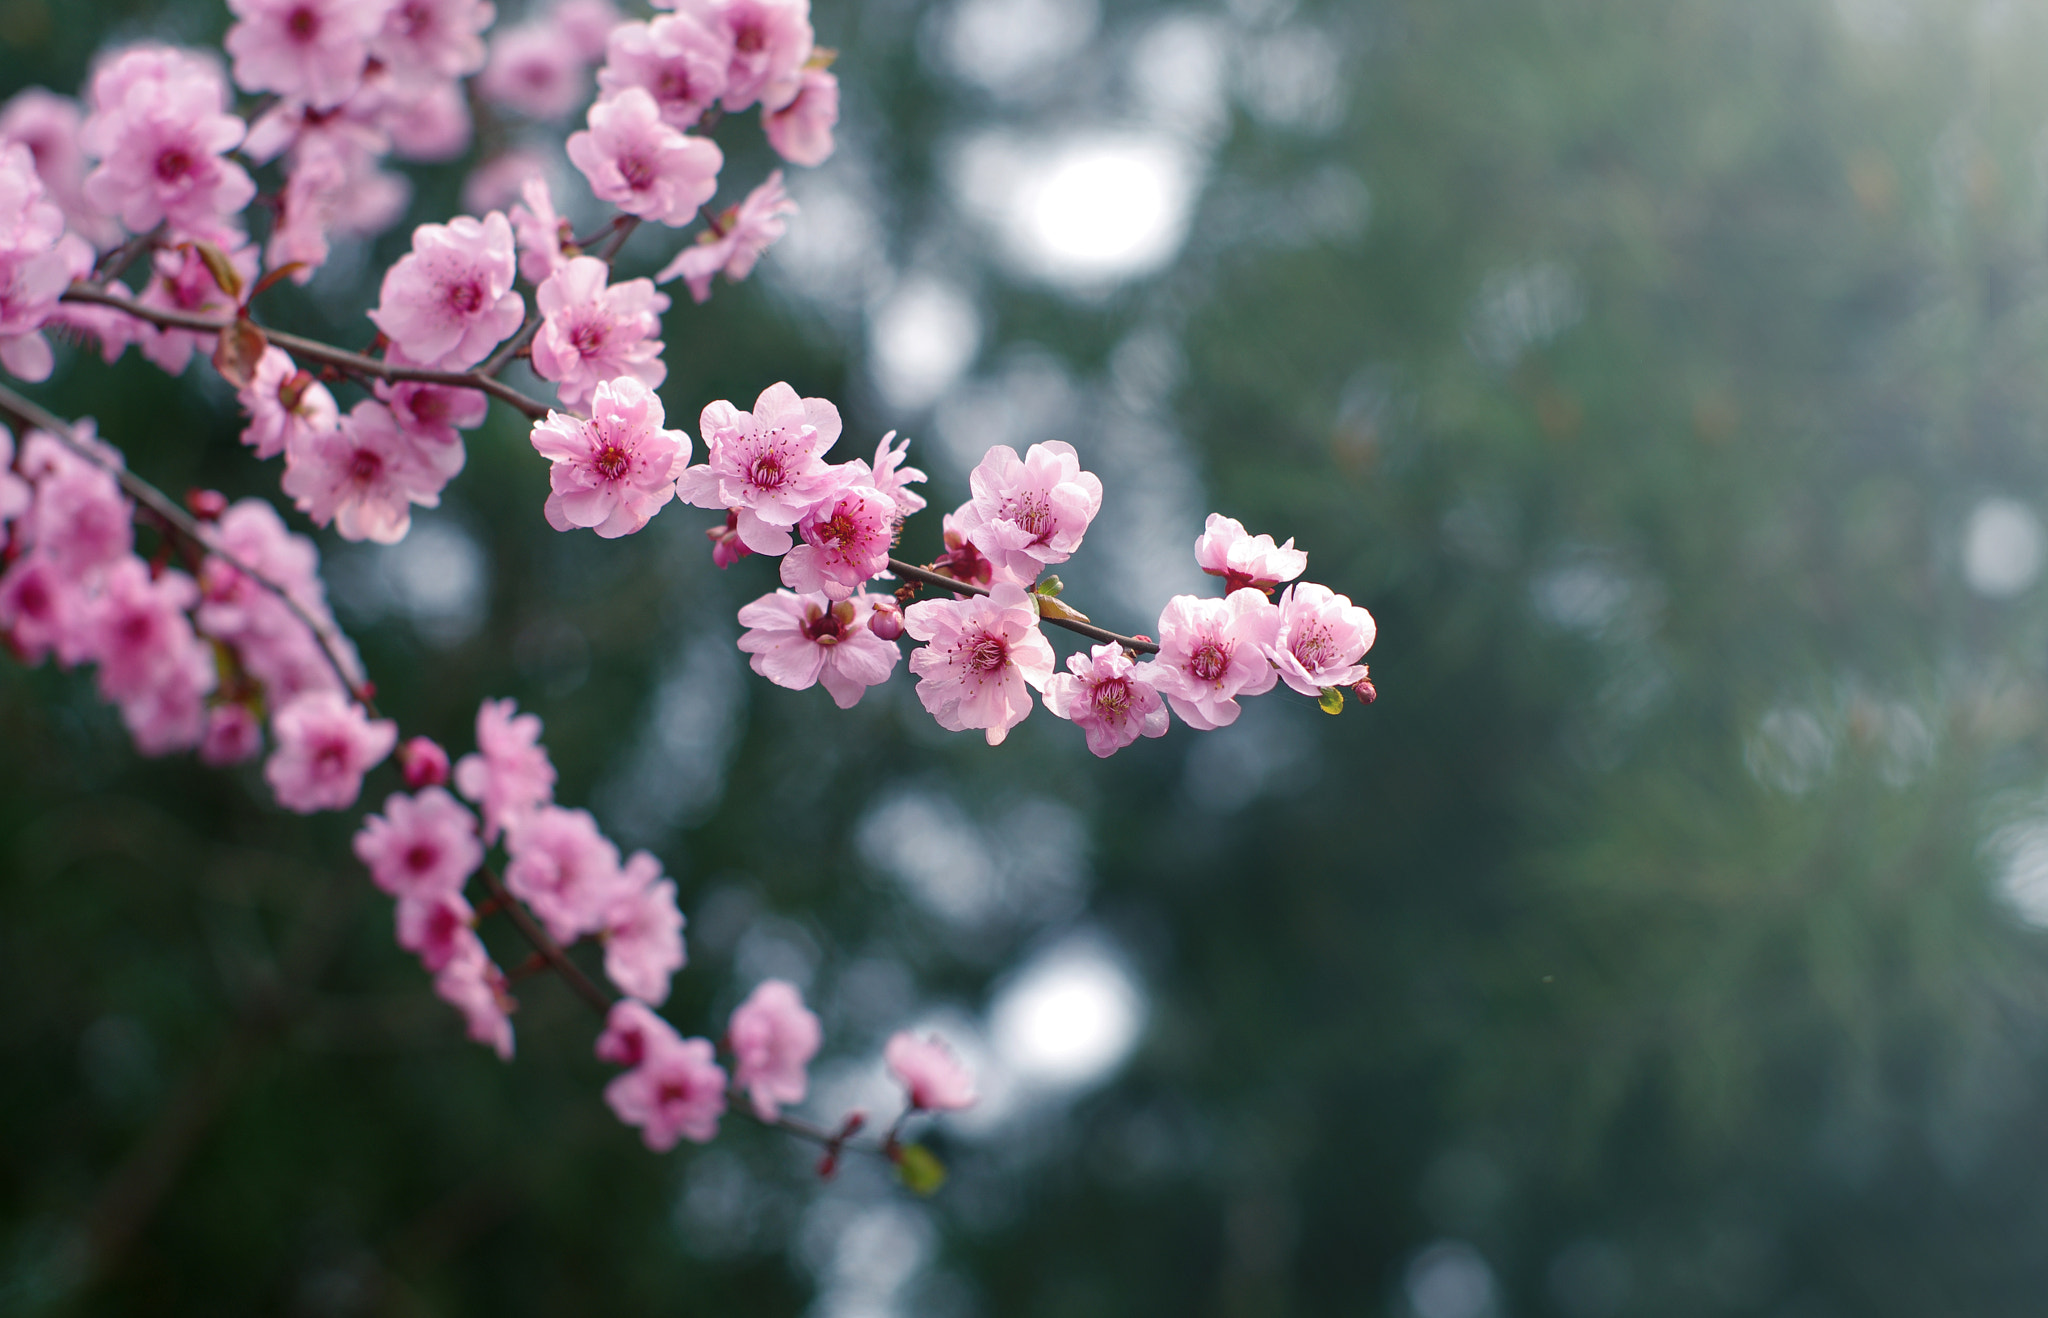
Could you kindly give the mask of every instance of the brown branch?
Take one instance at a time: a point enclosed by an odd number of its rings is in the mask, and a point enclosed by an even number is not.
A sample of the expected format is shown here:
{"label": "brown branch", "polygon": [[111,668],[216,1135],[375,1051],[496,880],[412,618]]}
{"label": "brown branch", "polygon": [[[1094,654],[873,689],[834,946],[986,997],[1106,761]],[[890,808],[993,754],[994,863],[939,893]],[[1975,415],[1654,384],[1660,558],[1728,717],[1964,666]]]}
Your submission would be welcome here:
{"label": "brown branch", "polygon": [[[1077,619],[1041,615],[1041,621],[1104,643],[1112,643],[1138,653],[1157,653],[1159,649],[1157,642],[1119,634]],[[990,590],[891,557],[888,561],[888,569],[896,575],[927,585],[959,593],[983,596],[991,594]]]}
{"label": "brown branch", "polygon": [[123,466],[111,463],[78,438],[68,423],[5,385],[0,385],[0,412],[10,415],[25,428],[46,431],[73,453],[114,476],[124,490],[178,534],[280,599],[295,617],[313,633],[328,664],[345,689],[375,717],[376,709],[369,686],[352,677],[340,651],[341,638],[334,630],[312,615],[289,591],[209,539],[200,523],[160,489]]}
{"label": "brown branch", "polygon": [[511,896],[494,870],[485,865],[480,871],[491,894],[510,917],[520,932],[574,992],[602,1016],[608,1016],[612,1004],[611,998],[569,959],[565,951],[538,923],[522,904]]}

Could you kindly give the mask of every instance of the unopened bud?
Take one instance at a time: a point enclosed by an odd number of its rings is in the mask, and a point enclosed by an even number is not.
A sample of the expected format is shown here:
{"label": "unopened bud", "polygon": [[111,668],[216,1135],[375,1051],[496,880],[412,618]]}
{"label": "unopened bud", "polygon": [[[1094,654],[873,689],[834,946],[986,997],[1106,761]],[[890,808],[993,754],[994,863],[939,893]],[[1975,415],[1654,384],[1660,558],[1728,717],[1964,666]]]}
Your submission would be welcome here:
{"label": "unopened bud", "polygon": [[407,788],[417,791],[429,787],[445,785],[449,776],[449,760],[446,752],[436,742],[424,736],[415,736],[398,747],[397,756]]}
{"label": "unopened bud", "polygon": [[1376,700],[1376,690],[1368,675],[1360,680],[1351,687],[1353,695],[1363,704],[1370,705]]}
{"label": "unopened bud", "polygon": [[204,489],[194,489],[187,492],[185,504],[195,517],[207,521],[217,520],[227,510],[228,501],[225,495],[217,491]]}
{"label": "unopened bud", "polygon": [[903,617],[901,609],[892,599],[876,603],[867,623],[871,632],[883,641],[896,641],[903,633]]}

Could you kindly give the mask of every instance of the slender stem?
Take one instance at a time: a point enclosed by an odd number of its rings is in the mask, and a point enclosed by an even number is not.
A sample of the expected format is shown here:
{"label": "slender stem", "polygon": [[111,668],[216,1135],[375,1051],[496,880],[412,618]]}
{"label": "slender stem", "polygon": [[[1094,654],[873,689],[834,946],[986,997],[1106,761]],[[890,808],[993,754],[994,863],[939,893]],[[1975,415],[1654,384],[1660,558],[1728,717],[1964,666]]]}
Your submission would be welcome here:
{"label": "slender stem", "polygon": [[[1101,642],[1116,644],[1137,653],[1158,653],[1159,647],[1156,642],[1119,634],[1077,619],[1042,616],[1042,621]],[[987,596],[990,590],[891,557],[888,561],[889,570],[896,575],[927,585],[959,593]]]}
{"label": "slender stem", "polygon": [[570,960],[563,949],[534,919],[521,903],[513,899],[494,870],[486,865],[481,872],[489,891],[510,917],[521,933],[534,948],[563,979],[574,992],[601,1015],[608,1015],[612,1004],[610,997]]}
{"label": "slender stem", "polygon": [[[476,368],[476,374],[495,377],[523,350],[529,345],[541,326],[544,318],[536,304],[519,330]],[[626,240],[641,222],[638,216],[618,215],[610,222],[608,228],[609,237],[601,249],[592,254],[610,264]]]}
{"label": "slender stem", "polygon": [[369,686],[352,677],[340,651],[341,638],[333,629],[311,614],[291,593],[246,562],[210,540],[201,524],[160,489],[122,466],[114,465],[78,438],[69,423],[4,385],[0,385],[0,412],[11,416],[24,427],[46,431],[73,453],[114,476],[124,490],[178,534],[280,599],[295,617],[313,633],[328,664],[347,691],[375,717],[376,709]]}

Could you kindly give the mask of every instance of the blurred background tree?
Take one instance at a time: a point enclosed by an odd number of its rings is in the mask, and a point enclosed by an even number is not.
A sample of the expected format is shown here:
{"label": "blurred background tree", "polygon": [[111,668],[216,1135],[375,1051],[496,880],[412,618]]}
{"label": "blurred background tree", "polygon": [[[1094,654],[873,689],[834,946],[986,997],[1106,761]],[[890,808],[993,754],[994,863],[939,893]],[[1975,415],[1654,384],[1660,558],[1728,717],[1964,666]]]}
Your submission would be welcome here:
{"label": "blurred background tree", "polygon": [[[557,983],[526,985],[512,1066],[460,1041],[346,850],[353,817],[288,818],[250,778],[137,759],[86,675],[0,664],[0,1308],[9,1312],[1002,1315],[1380,1313],[1420,1318],[2039,1313],[2048,1235],[2048,687],[2041,508],[2048,491],[2048,12],[2011,0],[1392,0],[1174,5],[1121,0],[820,0],[814,20],[847,85],[840,154],[791,184],[805,212],[754,281],[668,315],[671,415],[781,379],[840,401],[855,440],[903,428],[948,507],[987,444],[1067,438],[1109,487],[1103,520],[1066,580],[1095,617],[1136,632],[1195,577],[1187,546],[1211,508],[1303,544],[1320,579],[1376,612],[1378,705],[1334,719],[1278,694],[1221,734],[1177,733],[1100,763],[1043,713],[997,750],[934,731],[901,675],[848,715],[745,673],[731,615],[771,578],[758,560],[715,572],[694,509],[672,508],[631,540],[555,535],[538,517],[546,476],[510,415],[494,413],[445,505],[392,549],[323,542],[337,606],[406,727],[461,743],[481,693],[541,712],[567,799],[680,876],[693,956],[669,1015],[702,1031],[770,973],[803,982],[829,1028],[815,1104],[890,1108],[875,1056],[888,1029],[932,1021],[967,1044],[989,1099],[940,1137],[953,1180],[921,1202],[862,1164],[821,1185],[804,1149],[734,1121],[716,1146],[655,1159],[603,1110],[588,1018]],[[131,356],[110,374],[73,353],[41,398],[98,423],[160,485],[277,494],[234,438],[232,398],[203,368],[171,381]],[[147,35],[216,42],[227,15],[207,3],[2,1],[0,87],[76,88],[100,44]],[[345,343],[404,230],[316,279],[292,314]],[[731,125],[729,180],[743,187],[769,167],[749,125]],[[456,177],[421,170],[416,220],[455,209]]]}

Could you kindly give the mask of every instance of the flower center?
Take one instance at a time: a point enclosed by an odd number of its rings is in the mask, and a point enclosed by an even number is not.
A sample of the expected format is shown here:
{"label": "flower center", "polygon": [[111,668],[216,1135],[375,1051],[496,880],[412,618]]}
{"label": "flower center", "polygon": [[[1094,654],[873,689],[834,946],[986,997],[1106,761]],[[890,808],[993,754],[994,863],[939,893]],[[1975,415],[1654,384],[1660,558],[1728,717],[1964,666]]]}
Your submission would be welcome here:
{"label": "flower center", "polygon": [[310,6],[300,6],[292,11],[286,21],[286,30],[293,40],[304,43],[312,41],[317,38],[321,25],[320,17]]}
{"label": "flower center", "polygon": [[601,477],[607,481],[616,482],[626,474],[630,464],[630,459],[626,451],[614,443],[608,443],[595,455],[594,464]]}
{"label": "flower center", "polygon": [[184,146],[171,146],[160,152],[155,162],[155,173],[160,180],[167,183],[174,183],[182,179],[192,171],[194,164],[194,157]]}
{"label": "flower center", "polygon": [[119,632],[122,640],[129,646],[139,647],[150,640],[154,630],[150,616],[146,613],[131,613],[121,621]]}
{"label": "flower center", "polygon": [[662,67],[656,81],[655,96],[658,101],[669,102],[691,101],[691,88],[686,70],[674,64]]}
{"label": "flower center", "polygon": [[1205,640],[1192,653],[1188,662],[1188,671],[1200,681],[1213,682],[1220,680],[1229,667],[1231,659],[1231,650],[1214,640]]}
{"label": "flower center", "polygon": [[778,489],[787,479],[787,473],[778,452],[771,450],[755,458],[749,470],[749,481],[759,489]]}
{"label": "flower center", "polygon": [[349,465],[349,474],[354,482],[367,485],[378,478],[383,466],[383,460],[379,455],[368,449],[357,449]]}
{"label": "flower center", "polygon": [[604,346],[606,337],[603,326],[593,322],[585,322],[576,326],[569,335],[571,344],[580,356],[588,358],[597,354]]}
{"label": "flower center", "polygon": [[842,639],[845,631],[844,622],[834,610],[821,610],[812,605],[807,611],[806,619],[801,628],[802,633],[809,639],[821,645],[834,645]]}
{"label": "flower center", "polygon": [[841,508],[834,511],[834,515],[818,529],[819,540],[843,550],[847,549],[859,535],[859,529],[853,517]]}
{"label": "flower center", "polygon": [[313,768],[321,774],[337,774],[346,771],[348,759],[347,747],[338,741],[328,741],[320,746],[313,756]]}
{"label": "flower center", "polygon": [[1042,541],[1048,537],[1052,529],[1052,518],[1049,502],[1042,494],[1030,493],[1009,501],[1008,518],[1036,540]]}
{"label": "flower center", "polygon": [[1096,685],[1092,701],[1095,714],[1111,723],[1120,724],[1126,720],[1133,699],[1128,679],[1112,678]]}
{"label": "flower center", "polygon": [[759,52],[766,43],[765,34],[757,24],[746,24],[735,33],[735,50],[745,54],[753,54]]}
{"label": "flower center", "polygon": [[425,4],[414,0],[402,6],[399,12],[401,30],[409,38],[416,38],[430,31],[434,25],[432,8]]}
{"label": "flower center", "polygon": [[466,280],[449,285],[445,298],[450,308],[462,316],[472,315],[480,309],[484,300],[483,290],[475,280]]}
{"label": "flower center", "polygon": [[407,850],[404,856],[404,863],[408,869],[416,873],[424,873],[433,867],[439,859],[439,849],[429,843],[420,841]]}
{"label": "flower center", "polygon": [[1007,662],[1009,650],[1006,641],[1001,637],[984,632],[961,649],[968,670],[978,676],[984,677],[1001,669]]}
{"label": "flower center", "polygon": [[650,162],[636,154],[621,156],[618,162],[618,167],[621,175],[628,187],[637,192],[646,190],[652,186],[656,179],[656,171]]}
{"label": "flower center", "polygon": [[1296,639],[1291,648],[1295,656],[1302,666],[1312,672],[1317,671],[1327,666],[1336,648],[1329,630],[1323,627],[1313,627],[1304,635]]}

